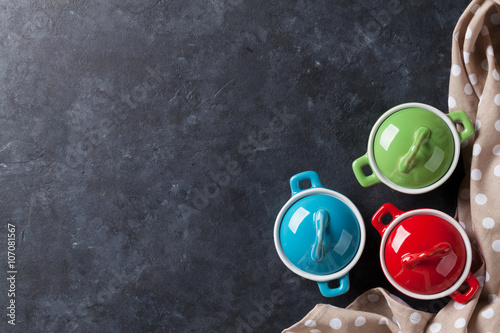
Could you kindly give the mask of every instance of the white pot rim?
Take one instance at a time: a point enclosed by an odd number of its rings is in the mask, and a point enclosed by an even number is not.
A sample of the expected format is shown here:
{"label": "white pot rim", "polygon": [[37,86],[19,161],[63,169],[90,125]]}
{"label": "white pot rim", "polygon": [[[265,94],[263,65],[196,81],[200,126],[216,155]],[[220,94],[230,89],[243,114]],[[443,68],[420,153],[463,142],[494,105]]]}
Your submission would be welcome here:
{"label": "white pot rim", "polygon": [[[472,250],[469,238],[464,230],[457,221],[450,216],[440,211],[433,209],[416,209],[404,213],[400,215],[389,224],[382,237],[379,255],[382,268],[385,276],[394,287],[406,295],[417,299],[426,300],[436,299],[448,296],[458,290],[465,281],[470,272],[472,260]],[[456,228],[462,237],[466,250],[466,261],[460,278],[451,286],[445,290],[438,293],[430,294],[419,294],[406,289],[405,287],[396,282],[388,270],[385,261],[384,250],[389,236],[393,229],[402,221],[413,215],[433,215],[444,219]]]}
{"label": "white pot rim", "polygon": [[[324,188],[310,188],[293,195],[281,209],[276,219],[274,227],[274,243],[279,256],[283,263],[294,273],[307,279],[318,282],[326,282],[341,278],[347,274],[359,260],[362,254],[364,248],[366,237],[366,232],[364,222],[362,216],[356,206],[345,196],[335,191]],[[354,257],[345,267],[338,271],[330,274],[313,274],[302,270],[295,266],[288,258],[284,252],[281,245],[280,233],[281,223],[284,216],[290,207],[301,199],[305,197],[319,194],[328,195],[340,200],[353,212],[358,222],[360,233],[360,239],[357,251]]]}
{"label": "white pot rim", "polygon": [[[456,128],[452,121],[440,110],[432,106],[421,103],[405,103],[394,107],[384,113],[377,121],[374,125],[370,133],[368,143],[368,157],[370,165],[373,171],[382,183],[397,191],[408,194],[419,194],[428,192],[434,190],[448,180],[453,173],[459,161],[461,142]],[[396,184],[390,180],[381,172],[376,163],[373,146],[376,133],[383,122],[390,116],[396,112],[408,108],[419,108],[427,110],[435,114],[445,121],[451,132],[453,137],[455,150],[453,160],[444,176],[434,183],[421,188],[409,188]]]}

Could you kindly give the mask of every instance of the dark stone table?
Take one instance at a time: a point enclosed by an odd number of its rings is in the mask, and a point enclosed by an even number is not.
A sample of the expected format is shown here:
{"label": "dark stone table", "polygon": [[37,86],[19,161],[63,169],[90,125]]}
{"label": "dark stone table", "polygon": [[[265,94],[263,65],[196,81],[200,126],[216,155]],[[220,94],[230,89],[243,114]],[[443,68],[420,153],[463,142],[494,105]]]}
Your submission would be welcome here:
{"label": "dark stone table", "polygon": [[[371,215],[387,201],[404,210],[427,207],[454,214],[459,183],[464,175],[461,167],[443,187],[424,195],[403,195],[381,184],[365,189],[358,184],[351,170],[352,161],[366,152],[369,131],[382,112],[403,102],[425,102],[446,112],[452,33],[455,24],[467,5],[467,1],[267,1],[219,0],[207,1],[133,0],[91,1],[54,0],[40,1],[17,0],[0,4],[0,117],[1,251],[0,296],[2,332],[279,332],[299,320],[319,302],[344,307],[369,288],[384,287],[418,309],[436,313],[448,299],[427,302],[412,300],[394,290],[383,277],[378,258],[379,236],[369,223]],[[315,283],[292,274],[279,259],[273,244],[273,226],[277,213],[290,196],[289,177],[306,169],[318,172],[324,185],[349,197],[361,211],[368,231],[364,254],[351,273],[351,291],[336,298],[323,298]],[[10,302],[15,301],[15,327],[8,323]]]}

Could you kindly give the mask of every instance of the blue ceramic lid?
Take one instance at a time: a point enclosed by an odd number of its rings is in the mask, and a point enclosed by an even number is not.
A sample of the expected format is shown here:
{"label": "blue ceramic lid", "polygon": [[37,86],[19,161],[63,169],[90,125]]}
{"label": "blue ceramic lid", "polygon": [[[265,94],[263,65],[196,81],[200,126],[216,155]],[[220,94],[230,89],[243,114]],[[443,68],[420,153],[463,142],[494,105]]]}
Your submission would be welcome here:
{"label": "blue ceramic lid", "polygon": [[305,272],[318,275],[325,275],[334,273],[342,269],[352,261],[358,251],[361,241],[361,233],[358,219],[352,210],[341,200],[328,192],[337,193],[329,190],[319,191],[309,189],[310,194],[296,201],[286,212],[283,217],[280,228],[280,242],[283,252],[291,263],[299,269]]}

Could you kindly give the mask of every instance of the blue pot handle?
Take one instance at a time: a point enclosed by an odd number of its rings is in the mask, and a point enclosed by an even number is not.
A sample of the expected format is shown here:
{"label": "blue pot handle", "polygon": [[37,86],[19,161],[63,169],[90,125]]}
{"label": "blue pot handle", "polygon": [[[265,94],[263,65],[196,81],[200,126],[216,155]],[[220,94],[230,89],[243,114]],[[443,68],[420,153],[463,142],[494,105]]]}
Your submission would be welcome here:
{"label": "blue pot handle", "polygon": [[317,282],[321,293],[324,297],[335,297],[343,294],[349,291],[350,287],[349,278],[349,273],[338,279],[340,284],[339,287],[332,289],[328,286],[328,282]]}
{"label": "blue pot handle", "polygon": [[311,188],[323,188],[318,175],[316,172],[312,171],[307,171],[295,175],[291,177],[290,181],[290,185],[292,193],[292,196],[304,190],[306,190],[301,188],[300,184],[302,181],[309,180],[311,183]]}

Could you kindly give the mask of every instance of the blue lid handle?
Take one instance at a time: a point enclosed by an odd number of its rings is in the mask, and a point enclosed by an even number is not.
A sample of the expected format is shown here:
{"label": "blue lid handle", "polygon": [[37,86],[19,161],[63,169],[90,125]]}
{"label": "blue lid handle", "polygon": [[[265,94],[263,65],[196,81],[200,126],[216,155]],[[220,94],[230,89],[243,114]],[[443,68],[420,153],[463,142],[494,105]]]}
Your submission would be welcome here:
{"label": "blue lid handle", "polygon": [[291,177],[290,181],[290,185],[292,193],[292,196],[306,189],[302,189],[300,184],[302,181],[309,180],[311,183],[311,188],[323,188],[318,175],[316,172],[312,171],[307,171],[295,175]]}
{"label": "blue lid handle", "polygon": [[329,217],[327,211],[323,209],[319,209],[313,216],[313,219],[315,223],[316,229],[316,239],[312,249],[311,258],[314,262],[319,262],[323,261],[324,257],[324,245],[325,231],[328,224]]}
{"label": "blue lid handle", "polygon": [[343,294],[349,291],[350,287],[349,279],[349,275],[347,272],[347,274],[338,279],[340,284],[337,288],[330,288],[328,285],[329,282],[317,282],[321,293],[324,297],[335,297]]}

